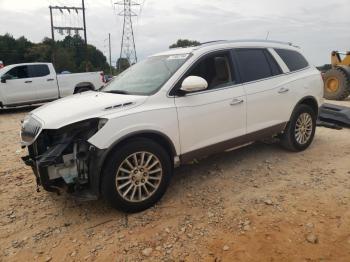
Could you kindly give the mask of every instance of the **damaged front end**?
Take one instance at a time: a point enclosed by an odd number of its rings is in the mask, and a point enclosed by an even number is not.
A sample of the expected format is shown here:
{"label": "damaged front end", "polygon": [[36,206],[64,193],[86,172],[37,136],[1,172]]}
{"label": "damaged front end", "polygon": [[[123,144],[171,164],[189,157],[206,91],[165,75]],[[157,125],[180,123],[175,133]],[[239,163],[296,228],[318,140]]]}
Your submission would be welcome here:
{"label": "damaged front end", "polygon": [[56,130],[48,129],[42,129],[40,122],[31,116],[24,120],[21,132],[22,144],[28,147],[29,155],[22,158],[26,165],[31,166],[36,177],[38,188],[41,186],[46,190],[52,192],[60,192],[59,188],[67,187],[68,192],[73,193],[80,197],[93,199],[97,198],[99,193],[98,187],[100,164],[102,158],[103,152],[86,141],[95,134],[106,124],[107,120],[97,118],[81,121],[61,128]]}

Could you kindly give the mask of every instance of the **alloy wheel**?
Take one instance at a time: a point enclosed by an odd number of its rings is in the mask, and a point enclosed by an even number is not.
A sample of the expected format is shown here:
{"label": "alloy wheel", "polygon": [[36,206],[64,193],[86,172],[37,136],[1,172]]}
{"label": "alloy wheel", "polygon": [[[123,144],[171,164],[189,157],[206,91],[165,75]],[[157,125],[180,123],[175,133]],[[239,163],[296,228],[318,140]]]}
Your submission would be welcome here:
{"label": "alloy wheel", "polygon": [[157,156],[149,152],[143,151],[134,153],[125,158],[124,160],[118,168],[116,176],[116,187],[119,194],[122,198],[130,202],[140,202],[144,201],[152,196],[157,190],[161,182],[163,173],[163,169],[160,161]]}
{"label": "alloy wheel", "polygon": [[312,116],[308,113],[301,113],[296,122],[295,129],[295,138],[298,143],[302,145],[306,144],[310,139],[312,135],[313,127],[313,123]]}

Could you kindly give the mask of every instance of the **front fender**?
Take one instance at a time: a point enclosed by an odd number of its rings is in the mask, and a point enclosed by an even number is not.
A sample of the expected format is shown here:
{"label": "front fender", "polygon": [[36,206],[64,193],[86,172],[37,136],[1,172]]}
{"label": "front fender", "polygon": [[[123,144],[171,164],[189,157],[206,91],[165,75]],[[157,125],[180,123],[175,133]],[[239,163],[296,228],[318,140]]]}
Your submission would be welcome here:
{"label": "front fender", "polygon": [[180,154],[180,148],[178,128],[177,113],[175,108],[166,108],[168,109],[146,111],[107,120],[108,121],[104,127],[87,141],[99,149],[103,150],[111,147],[118,141],[133,134],[145,132],[162,134],[168,138],[174,147],[177,156]]}

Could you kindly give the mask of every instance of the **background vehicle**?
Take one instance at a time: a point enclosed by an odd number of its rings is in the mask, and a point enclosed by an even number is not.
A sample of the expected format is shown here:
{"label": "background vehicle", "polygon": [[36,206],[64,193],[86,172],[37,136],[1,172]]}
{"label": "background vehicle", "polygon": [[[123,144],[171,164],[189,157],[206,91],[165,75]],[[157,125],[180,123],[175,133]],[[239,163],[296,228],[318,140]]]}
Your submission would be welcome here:
{"label": "background vehicle", "polygon": [[39,103],[47,102],[76,93],[102,88],[104,81],[103,72],[96,72],[69,74],[56,74],[54,67],[51,63],[27,63],[25,64],[18,64],[10,65],[0,69],[0,77],[1,81],[0,86],[0,107],[6,107]]}
{"label": "background vehicle", "polygon": [[26,164],[31,166],[37,177],[38,185],[42,185],[47,191],[56,191],[63,180],[76,194],[97,198],[101,193],[115,207],[128,212],[141,211],[155,204],[163,195],[169,183],[174,167],[193,159],[236,148],[269,137],[278,137],[285,148],[294,151],[306,150],[313,140],[319,107],[323,100],[323,83],[320,72],[309,64],[297,48],[289,44],[267,41],[220,41],[191,48],[175,49],[154,55],[134,65],[114,79],[97,93],[88,92],[77,97],[71,96],[46,105],[33,111],[23,122],[21,134],[23,145],[28,146],[29,155],[23,158]]}
{"label": "background vehicle", "polygon": [[343,52],[333,51],[331,55],[331,62],[332,68],[324,73],[323,77],[325,85],[324,90],[324,95],[326,99],[335,100],[343,100],[350,95],[350,52]]}

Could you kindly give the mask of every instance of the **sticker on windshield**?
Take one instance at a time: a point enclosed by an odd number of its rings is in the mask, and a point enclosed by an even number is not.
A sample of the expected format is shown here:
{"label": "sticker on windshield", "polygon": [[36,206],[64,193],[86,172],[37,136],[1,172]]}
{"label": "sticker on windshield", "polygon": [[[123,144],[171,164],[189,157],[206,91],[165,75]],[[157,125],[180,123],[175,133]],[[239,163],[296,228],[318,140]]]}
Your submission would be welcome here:
{"label": "sticker on windshield", "polygon": [[188,54],[179,54],[177,55],[172,55],[167,58],[167,60],[177,60],[182,59],[180,60],[185,59],[190,55]]}

